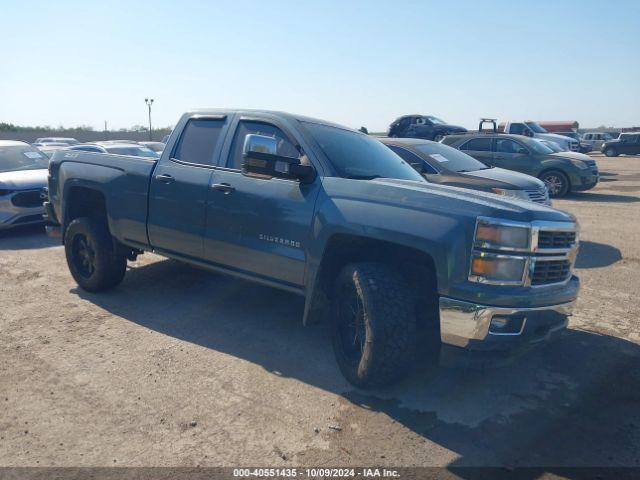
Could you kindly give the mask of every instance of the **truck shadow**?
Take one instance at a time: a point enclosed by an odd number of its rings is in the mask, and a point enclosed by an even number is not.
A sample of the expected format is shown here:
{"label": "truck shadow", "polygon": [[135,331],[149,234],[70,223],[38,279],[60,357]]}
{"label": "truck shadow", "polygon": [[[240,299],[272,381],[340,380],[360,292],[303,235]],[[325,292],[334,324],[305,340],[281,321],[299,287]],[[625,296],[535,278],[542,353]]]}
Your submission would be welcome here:
{"label": "truck shadow", "polygon": [[[123,284],[111,292],[93,295],[77,289],[72,292],[117,316],[158,332],[254,363],[274,375],[290,377],[341,396],[338,421],[343,427],[340,437],[327,449],[305,451],[304,462],[313,460],[315,465],[370,465],[373,457],[346,453],[335,442],[352,442],[368,454],[384,453],[384,442],[374,443],[370,427],[350,428],[352,423],[373,412],[379,412],[426,439],[456,453],[460,458],[448,467],[484,466],[605,465],[637,466],[640,429],[640,346],[616,337],[575,329],[568,329],[557,342],[530,353],[505,367],[481,370],[421,367],[410,379],[395,387],[366,392],[355,389],[344,380],[336,365],[326,329],[321,326],[302,327],[303,299],[297,296],[242,281],[216,275],[169,260],[165,260],[130,269]],[[462,469],[454,473],[464,478],[477,478],[482,471]],[[538,478],[540,471],[531,474],[520,478]],[[566,478],[573,478],[571,473],[563,472]],[[549,466],[541,471],[554,472]]]}
{"label": "truck shadow", "polygon": [[622,255],[619,249],[611,245],[596,242],[586,241],[580,241],[580,247],[575,266],[579,269],[585,269],[606,267],[615,263],[622,259]]}
{"label": "truck shadow", "polygon": [[0,232],[0,250],[22,250],[31,249],[48,248],[61,245],[60,239],[47,236],[43,226],[39,225],[31,226],[17,227],[10,230]]}

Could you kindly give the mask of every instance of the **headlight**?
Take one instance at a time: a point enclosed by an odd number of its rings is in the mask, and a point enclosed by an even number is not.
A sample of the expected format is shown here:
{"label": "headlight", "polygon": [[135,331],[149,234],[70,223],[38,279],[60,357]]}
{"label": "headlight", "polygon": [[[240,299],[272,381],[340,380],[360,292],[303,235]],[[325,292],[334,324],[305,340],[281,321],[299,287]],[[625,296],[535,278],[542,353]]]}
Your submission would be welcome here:
{"label": "headlight", "polygon": [[523,224],[504,222],[487,218],[479,217],[476,224],[474,247],[487,249],[517,251],[526,251],[530,248],[531,229],[529,224]]}
{"label": "headlight", "polygon": [[523,190],[515,190],[507,189],[493,188],[492,191],[496,194],[508,197],[526,200],[530,200],[528,194]]}
{"label": "headlight", "polygon": [[588,169],[589,167],[587,164],[580,160],[576,159],[569,159],[570,162],[575,166],[580,169]]}
{"label": "headlight", "polygon": [[483,252],[474,252],[471,260],[470,279],[481,283],[504,284],[522,285],[524,280],[525,272],[527,261],[527,257],[504,256]]}

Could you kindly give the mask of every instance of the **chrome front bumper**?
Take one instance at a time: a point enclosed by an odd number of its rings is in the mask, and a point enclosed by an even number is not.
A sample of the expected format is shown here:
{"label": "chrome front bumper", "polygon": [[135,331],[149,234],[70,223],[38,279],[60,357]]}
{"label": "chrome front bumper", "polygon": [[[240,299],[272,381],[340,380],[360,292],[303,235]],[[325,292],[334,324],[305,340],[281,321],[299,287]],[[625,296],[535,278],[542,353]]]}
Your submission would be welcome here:
{"label": "chrome front bumper", "polygon": [[[571,316],[576,301],[557,305],[528,308],[509,308],[488,306],[470,303],[442,296],[439,303],[440,315],[441,341],[445,344],[461,347],[468,347],[486,342],[490,343],[499,344],[501,337],[506,344],[506,337],[511,337],[510,340],[527,340],[532,343],[551,332],[557,331],[567,326],[566,317]],[[508,333],[498,333],[491,330],[492,320],[497,316],[504,318],[517,317],[522,320],[522,326],[518,332]]]}

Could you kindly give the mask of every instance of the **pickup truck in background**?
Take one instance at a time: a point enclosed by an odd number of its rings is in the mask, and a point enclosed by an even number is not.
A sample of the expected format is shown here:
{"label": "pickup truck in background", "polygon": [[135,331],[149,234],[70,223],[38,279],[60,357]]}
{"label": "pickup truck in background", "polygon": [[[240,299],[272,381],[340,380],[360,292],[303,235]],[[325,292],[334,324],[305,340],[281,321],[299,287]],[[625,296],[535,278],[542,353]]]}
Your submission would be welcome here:
{"label": "pickup truck in background", "polygon": [[580,142],[577,140],[566,136],[550,133],[548,132],[536,122],[530,121],[525,121],[523,122],[507,122],[498,126],[498,130],[508,134],[522,135],[525,136],[552,141],[560,146],[563,150],[570,151],[574,151],[578,152],[580,149]]}
{"label": "pickup truck in background", "polygon": [[412,369],[419,351],[436,357],[444,348],[510,352],[550,339],[565,327],[579,290],[579,279],[572,274],[578,246],[578,229],[574,216],[545,206],[486,193],[427,183],[414,169],[375,138],[325,121],[276,112],[239,110],[207,110],[187,113],[180,119],[160,159],[74,151],[57,151],[50,161],[45,219],[52,234],[61,234],[70,271],[80,288],[94,292],[114,287],[124,279],[127,261],[147,251],[305,296],[303,322],[329,321],[337,363],[347,380],[363,388],[398,381]]}

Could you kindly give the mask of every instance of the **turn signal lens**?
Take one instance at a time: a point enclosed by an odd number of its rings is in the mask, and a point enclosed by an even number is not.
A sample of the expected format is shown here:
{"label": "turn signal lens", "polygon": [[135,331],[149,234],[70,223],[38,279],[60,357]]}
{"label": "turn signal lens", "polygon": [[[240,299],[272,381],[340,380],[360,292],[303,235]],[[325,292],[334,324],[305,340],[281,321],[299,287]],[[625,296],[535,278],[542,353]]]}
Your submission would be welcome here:
{"label": "turn signal lens", "polygon": [[523,281],[526,264],[526,259],[522,257],[505,257],[489,255],[481,253],[476,253],[472,259],[471,270],[471,274],[477,281],[520,284]]}

